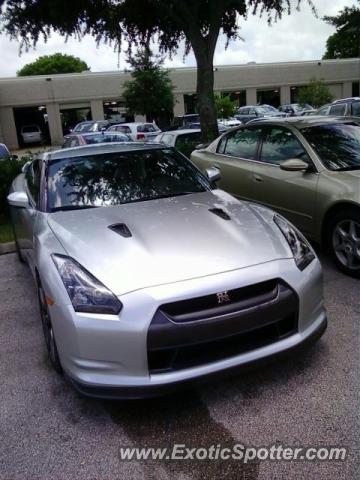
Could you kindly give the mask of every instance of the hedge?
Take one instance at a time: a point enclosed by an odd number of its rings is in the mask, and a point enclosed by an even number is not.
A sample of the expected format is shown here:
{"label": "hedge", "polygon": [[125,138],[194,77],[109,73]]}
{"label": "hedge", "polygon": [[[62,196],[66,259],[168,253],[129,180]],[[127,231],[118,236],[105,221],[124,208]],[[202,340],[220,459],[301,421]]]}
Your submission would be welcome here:
{"label": "hedge", "polygon": [[12,182],[15,177],[20,173],[22,168],[25,163],[31,159],[29,156],[18,158],[15,155],[7,159],[0,160],[0,223],[6,223],[9,216],[9,210],[7,202],[7,197]]}

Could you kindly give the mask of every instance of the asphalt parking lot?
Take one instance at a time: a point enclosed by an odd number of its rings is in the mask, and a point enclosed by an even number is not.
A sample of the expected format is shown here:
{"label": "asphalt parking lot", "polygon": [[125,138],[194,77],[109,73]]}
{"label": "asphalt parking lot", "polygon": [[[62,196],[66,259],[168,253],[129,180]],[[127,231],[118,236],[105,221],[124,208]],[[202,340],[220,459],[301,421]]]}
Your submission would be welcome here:
{"label": "asphalt parking lot", "polygon": [[[28,479],[165,479],[169,478],[194,479],[226,478],[231,479],[359,479],[358,453],[359,441],[359,357],[360,281],[346,277],[334,270],[327,258],[322,258],[325,272],[324,287],[329,323],[328,329],[321,341],[303,355],[251,373],[164,398],[144,401],[122,402],[90,400],[79,396],[63,378],[52,371],[46,356],[34,287],[29,270],[18,262],[15,254],[0,256],[0,478],[5,480]],[[141,462],[119,461],[119,448],[126,446],[167,446],[183,442],[190,446],[245,444],[253,446],[270,446],[274,444],[312,446],[345,446],[350,450],[346,462],[252,462],[246,465],[238,461],[205,461]]]}

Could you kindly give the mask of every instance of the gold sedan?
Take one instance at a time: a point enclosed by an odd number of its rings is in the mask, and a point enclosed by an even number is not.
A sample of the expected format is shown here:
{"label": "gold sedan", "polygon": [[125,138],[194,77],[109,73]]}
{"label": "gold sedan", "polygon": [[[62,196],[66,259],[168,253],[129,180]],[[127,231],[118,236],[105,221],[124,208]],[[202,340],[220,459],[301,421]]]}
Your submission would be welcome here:
{"label": "gold sedan", "polygon": [[316,117],[318,116],[280,119],[264,119],[251,122],[246,125],[229,131],[218,138],[206,148],[193,151],[191,160],[204,171],[212,167],[218,168],[219,187],[239,198],[260,203],[279,212],[287,218],[310,238],[328,248],[338,268],[347,274],[360,278],[360,118]]}

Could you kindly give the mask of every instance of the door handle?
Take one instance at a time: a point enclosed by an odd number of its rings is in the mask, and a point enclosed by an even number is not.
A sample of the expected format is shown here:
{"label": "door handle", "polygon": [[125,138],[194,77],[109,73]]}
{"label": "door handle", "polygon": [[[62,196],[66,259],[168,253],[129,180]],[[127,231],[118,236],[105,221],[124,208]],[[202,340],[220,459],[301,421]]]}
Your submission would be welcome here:
{"label": "door handle", "polygon": [[264,179],[260,176],[255,174],[253,176],[255,181],[258,182],[262,182],[263,180]]}

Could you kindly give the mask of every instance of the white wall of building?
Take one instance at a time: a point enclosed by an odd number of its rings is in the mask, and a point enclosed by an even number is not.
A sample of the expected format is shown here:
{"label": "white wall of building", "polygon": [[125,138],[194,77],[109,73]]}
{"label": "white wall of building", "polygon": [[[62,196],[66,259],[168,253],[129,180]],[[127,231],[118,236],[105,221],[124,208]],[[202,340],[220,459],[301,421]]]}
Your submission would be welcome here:
{"label": "white wall of building", "polygon": [[[0,121],[2,136],[10,148],[17,148],[18,144],[13,112],[13,108],[44,105],[47,109],[51,138],[54,145],[62,142],[62,132],[59,109],[70,108],[74,105],[90,105],[93,119],[100,119],[104,118],[103,101],[120,100],[124,84],[130,77],[129,73],[121,72],[112,72],[92,73],[86,72],[77,74],[11,78],[0,79]],[[214,72],[215,82],[214,91],[246,91],[246,100],[248,104],[257,104],[257,90],[269,88],[280,89],[280,99],[282,104],[290,102],[291,87],[307,85],[311,78],[322,79],[328,84],[335,98],[351,96],[353,82],[359,82],[360,68],[360,59],[348,59],[344,60],[336,60],[237,65],[216,67]],[[173,114],[178,115],[184,114],[184,94],[196,92],[196,68],[179,68],[170,70],[171,79],[175,89],[176,102]]]}

